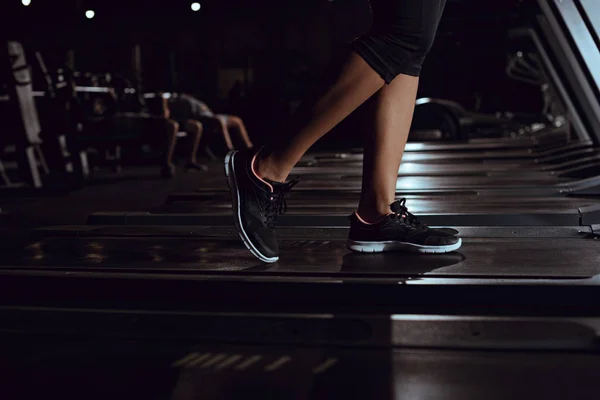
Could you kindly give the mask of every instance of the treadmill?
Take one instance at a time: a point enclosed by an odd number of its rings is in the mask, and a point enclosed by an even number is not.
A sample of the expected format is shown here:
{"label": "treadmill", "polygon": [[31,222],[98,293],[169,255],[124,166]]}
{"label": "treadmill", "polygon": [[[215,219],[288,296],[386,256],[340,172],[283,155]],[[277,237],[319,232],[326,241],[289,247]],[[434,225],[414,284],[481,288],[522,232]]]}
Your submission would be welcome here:
{"label": "treadmill", "polygon": [[[175,194],[155,210],[120,213],[93,213],[85,226],[64,226],[41,228],[36,233],[46,251],[46,271],[71,271],[81,260],[76,257],[69,259],[57,253],[66,247],[83,254],[95,245],[109,252],[104,257],[115,262],[98,265],[83,259],[83,271],[121,273],[131,270],[138,271],[182,272],[247,280],[260,279],[270,275],[301,276],[322,278],[323,274],[333,277],[345,276],[346,266],[351,265],[361,279],[380,273],[386,276],[412,275],[406,269],[396,270],[394,265],[414,265],[394,256],[366,258],[362,267],[356,266],[358,257],[346,254],[344,240],[347,233],[347,217],[358,200],[359,180],[357,167],[338,167],[344,174],[333,179],[315,179],[325,167],[317,165],[303,168],[312,187],[293,193],[289,200],[289,212],[280,218],[283,257],[279,265],[257,267],[255,261],[239,241],[233,227],[229,199],[219,170],[203,181],[204,188],[188,194]],[[598,195],[594,193],[599,177],[593,176],[580,179],[568,179],[530,168],[516,168],[505,177],[502,171],[487,170],[478,176],[479,170],[468,163],[473,176],[437,177],[425,168],[420,176],[406,168],[411,163],[404,163],[400,170],[397,190],[415,204],[409,208],[431,226],[456,226],[466,242],[460,256],[421,269],[422,260],[417,257],[413,262],[420,276],[442,272],[441,277],[484,276],[501,276],[509,271],[515,276],[572,276],[591,278],[597,270],[594,239],[600,230],[600,208]],[[562,44],[572,52],[581,52],[582,40],[569,25],[556,23],[574,17],[569,13],[574,12],[585,22],[591,2],[541,2],[535,25],[524,32],[533,38],[555,90],[574,121],[574,131],[581,142],[599,143],[598,132],[587,128],[599,122],[600,114],[588,113],[598,107],[598,97],[587,97],[587,91],[597,91],[597,85],[590,74],[572,72],[593,70],[586,59],[576,57],[553,59],[567,53]],[[4,260],[5,268],[14,270],[17,260]],[[448,176],[463,169],[458,162],[456,167],[448,168]],[[148,264],[148,255],[154,253],[160,262]],[[20,270],[37,270],[37,265],[21,265]],[[569,92],[565,90],[567,79]]]}
{"label": "treadmill", "polygon": [[[32,371],[24,387],[11,382],[7,393],[29,394],[34,388],[53,392],[64,384],[93,398],[108,395],[174,399],[256,397],[327,399],[348,396],[355,398],[433,397],[446,399],[485,398],[566,397],[589,398],[596,397],[600,320],[600,283],[599,218],[594,204],[581,208],[578,217],[553,224],[538,219],[522,224],[512,223],[536,215],[525,208],[520,218],[501,223],[510,213],[497,215],[498,224],[459,226],[465,245],[459,252],[425,257],[408,254],[352,254],[343,247],[348,228],[339,220],[326,220],[327,212],[307,214],[295,220],[281,218],[282,261],[272,266],[256,262],[236,237],[227,209],[220,214],[213,211],[222,199],[206,200],[206,213],[183,214],[165,225],[157,213],[109,214],[102,221],[91,215],[89,225],[40,229],[22,258],[0,260],[0,290],[4,365],[18,366],[6,376],[23,379],[22,371]],[[588,98],[584,89],[597,90],[587,58],[565,57],[564,45],[578,55],[587,42],[578,35],[582,26],[589,29],[591,19],[600,24],[600,4],[582,0],[540,0],[539,26],[532,30],[539,38],[562,39],[543,44],[560,62],[553,63],[562,82],[569,79],[567,97],[577,114],[573,130],[598,146],[600,130],[593,129],[598,98]],[[444,211],[438,222],[450,225],[453,201],[432,199],[430,209]],[[548,180],[531,187],[561,188],[570,195],[568,183],[579,184],[590,177],[574,182]],[[322,193],[323,203],[338,190],[330,185],[310,190]],[[476,186],[457,186],[454,190],[473,196]],[[428,185],[413,190],[438,190],[431,179]],[[564,23],[579,18],[575,28]],[[215,181],[212,191],[224,191]],[[498,190],[510,190],[508,181]]]}

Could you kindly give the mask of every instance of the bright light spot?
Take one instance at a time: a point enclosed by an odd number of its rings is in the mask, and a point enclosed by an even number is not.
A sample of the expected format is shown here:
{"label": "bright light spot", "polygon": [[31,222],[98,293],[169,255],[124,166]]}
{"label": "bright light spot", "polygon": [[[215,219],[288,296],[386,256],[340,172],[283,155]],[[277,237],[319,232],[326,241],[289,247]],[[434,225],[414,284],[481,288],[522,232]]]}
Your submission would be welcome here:
{"label": "bright light spot", "polygon": [[31,4],[31,0],[22,0],[22,4],[25,6],[29,6]]}
{"label": "bright light spot", "polygon": [[200,10],[201,8],[201,7],[200,3],[196,2],[195,2],[191,4],[191,7],[192,11],[196,12]]}
{"label": "bright light spot", "polygon": [[406,174],[413,174],[417,172],[420,172],[424,170],[423,165],[423,164],[418,163],[404,162],[406,163],[402,163],[399,169],[399,172]]}
{"label": "bright light spot", "polygon": [[87,10],[85,13],[86,18],[91,19],[93,19],[95,16],[95,12],[92,10]]}
{"label": "bright light spot", "polygon": [[432,99],[430,98],[420,98],[416,100],[416,105],[420,105],[425,104],[432,102]]}

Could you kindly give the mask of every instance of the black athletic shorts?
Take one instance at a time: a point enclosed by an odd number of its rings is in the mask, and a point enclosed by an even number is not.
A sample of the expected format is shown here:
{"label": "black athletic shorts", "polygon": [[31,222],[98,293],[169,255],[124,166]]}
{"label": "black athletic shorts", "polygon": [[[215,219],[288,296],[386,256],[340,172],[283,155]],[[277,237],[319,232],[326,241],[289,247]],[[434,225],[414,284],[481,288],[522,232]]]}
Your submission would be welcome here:
{"label": "black athletic shorts", "polygon": [[351,45],[353,50],[363,58],[388,84],[399,74],[419,76],[423,62],[433,43],[446,0],[370,0],[373,17],[372,29],[364,36],[355,40]]}

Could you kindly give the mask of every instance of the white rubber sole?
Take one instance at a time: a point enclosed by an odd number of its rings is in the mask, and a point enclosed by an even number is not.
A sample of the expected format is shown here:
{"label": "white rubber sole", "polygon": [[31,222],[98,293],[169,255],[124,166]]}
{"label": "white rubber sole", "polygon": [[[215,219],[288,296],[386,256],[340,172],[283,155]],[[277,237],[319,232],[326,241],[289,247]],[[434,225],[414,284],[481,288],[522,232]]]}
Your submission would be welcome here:
{"label": "white rubber sole", "polygon": [[460,239],[456,244],[444,246],[428,246],[402,242],[394,241],[370,242],[357,241],[347,240],[347,248],[352,251],[356,252],[371,253],[401,251],[406,252],[434,254],[453,252],[459,249],[462,244],[462,240]]}
{"label": "white rubber sole", "polygon": [[267,257],[260,253],[252,243],[248,237],[247,233],[244,231],[242,221],[239,204],[240,204],[240,200],[237,182],[235,176],[232,172],[234,157],[237,151],[233,150],[226,155],[224,163],[225,165],[225,172],[229,188],[231,193],[234,216],[234,222],[237,229],[238,233],[244,244],[253,255],[261,261],[268,263],[274,263],[278,261],[280,257]]}

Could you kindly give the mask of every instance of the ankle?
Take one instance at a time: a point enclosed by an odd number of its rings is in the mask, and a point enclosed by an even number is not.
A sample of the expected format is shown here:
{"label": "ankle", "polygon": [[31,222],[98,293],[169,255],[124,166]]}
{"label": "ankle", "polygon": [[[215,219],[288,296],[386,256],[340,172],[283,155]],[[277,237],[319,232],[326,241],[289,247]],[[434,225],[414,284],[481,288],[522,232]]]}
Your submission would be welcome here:
{"label": "ankle", "polygon": [[271,156],[261,157],[259,152],[254,161],[253,170],[258,177],[262,179],[268,179],[275,182],[285,182],[287,178],[287,174],[282,173],[281,170],[274,161]]}
{"label": "ankle", "polygon": [[385,211],[371,208],[367,209],[363,209],[359,208],[356,212],[356,214],[361,221],[365,223],[370,224],[377,223],[390,214],[389,208]]}

